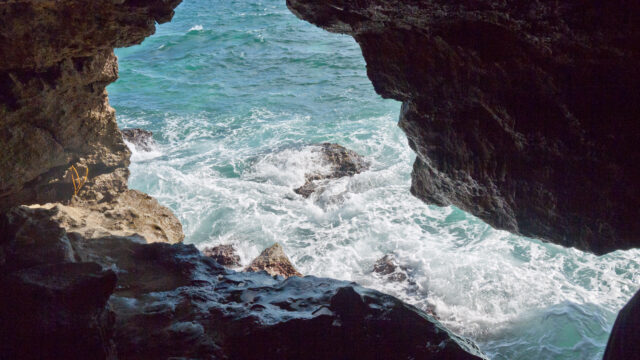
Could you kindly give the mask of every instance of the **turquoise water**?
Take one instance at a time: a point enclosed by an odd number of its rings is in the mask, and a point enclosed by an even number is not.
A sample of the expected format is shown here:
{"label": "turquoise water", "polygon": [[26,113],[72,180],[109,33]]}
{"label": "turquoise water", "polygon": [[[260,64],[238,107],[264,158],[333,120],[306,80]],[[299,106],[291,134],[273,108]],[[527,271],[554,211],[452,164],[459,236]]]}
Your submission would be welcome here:
{"label": "turquoise water", "polygon": [[[173,22],[159,26],[157,33],[138,46],[116,50],[120,61],[120,79],[107,88],[121,127],[139,127],[153,131],[158,147],[150,152],[133,151],[130,186],[149,193],[174,211],[183,223],[187,241],[200,247],[230,243],[235,244],[245,265],[273,242],[280,242],[301,273],[356,281],[365,286],[382,290],[424,309],[433,307],[446,326],[475,340],[492,359],[600,359],[616,313],[640,286],[640,251],[618,252],[600,257],[496,231],[459,209],[428,206],[409,195],[411,166],[414,156],[396,123],[400,104],[377,96],[366,76],[365,65],[357,44],[350,37],[327,33],[293,17],[281,0],[206,1],[186,0],[177,10]],[[337,142],[366,156],[373,163],[370,170],[351,178],[332,181],[323,193],[304,200],[292,191],[304,182],[304,174],[325,168],[311,145],[321,142]],[[371,273],[374,261],[391,252],[407,270],[411,282],[390,283]]]}

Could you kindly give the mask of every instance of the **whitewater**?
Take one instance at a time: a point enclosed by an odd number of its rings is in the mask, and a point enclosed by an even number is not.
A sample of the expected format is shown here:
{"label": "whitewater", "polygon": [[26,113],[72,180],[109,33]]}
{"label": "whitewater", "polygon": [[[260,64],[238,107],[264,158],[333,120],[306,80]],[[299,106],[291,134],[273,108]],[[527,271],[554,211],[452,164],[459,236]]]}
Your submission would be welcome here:
{"label": "whitewater", "polygon": [[[296,18],[287,10],[284,0],[187,0],[177,9],[173,22],[159,26],[157,32],[140,45],[115,51],[119,58],[120,79],[107,88],[121,128],[141,128],[153,131],[157,146],[152,152],[133,151],[129,186],[151,194],[178,216],[184,227],[187,242],[201,248],[222,244],[234,244],[245,266],[265,248],[278,241],[302,274],[348,280],[389,293],[423,309],[434,309],[443,324],[459,334],[472,338],[491,359],[601,359],[616,313],[630,298],[640,285],[640,250],[616,252],[600,257],[499,231],[457,208],[428,206],[409,194],[411,168],[415,156],[397,125],[400,103],[378,97],[370,83],[359,47],[351,37],[328,33]],[[370,169],[356,176],[331,181],[325,191],[305,199],[292,191],[304,183],[305,174],[327,168],[312,145],[324,142],[337,143],[364,155],[371,164]],[[407,271],[409,281],[390,282],[372,272],[374,262],[391,253]]]}

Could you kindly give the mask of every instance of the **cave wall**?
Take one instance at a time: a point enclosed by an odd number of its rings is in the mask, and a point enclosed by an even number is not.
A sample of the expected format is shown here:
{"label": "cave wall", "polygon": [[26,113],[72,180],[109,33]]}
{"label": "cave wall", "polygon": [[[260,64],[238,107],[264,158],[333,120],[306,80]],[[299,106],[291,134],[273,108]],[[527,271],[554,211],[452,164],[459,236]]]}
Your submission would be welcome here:
{"label": "cave wall", "polygon": [[330,31],[352,35],[361,47],[367,66],[368,75],[378,93],[403,102],[399,123],[417,157],[413,170],[411,192],[425,202],[441,206],[454,205],[477,216],[496,228],[599,254],[640,246],[640,171],[638,167],[640,152],[636,144],[640,134],[640,3],[624,1],[607,2],[574,0],[533,1],[407,0],[287,0],[288,7],[299,17]]}
{"label": "cave wall", "polygon": [[70,166],[75,165],[82,177],[89,168],[88,180],[82,191],[83,200],[97,202],[110,201],[127,188],[128,167],[130,154],[118,130],[114,110],[109,105],[106,86],[116,80],[118,75],[117,60],[112,49],[136,44],[155,32],[155,24],[169,21],[173,15],[173,9],[182,1],[123,0],[103,1],[81,0],[2,0],[0,4],[0,111],[0,211],[15,205],[69,200],[74,193]]}

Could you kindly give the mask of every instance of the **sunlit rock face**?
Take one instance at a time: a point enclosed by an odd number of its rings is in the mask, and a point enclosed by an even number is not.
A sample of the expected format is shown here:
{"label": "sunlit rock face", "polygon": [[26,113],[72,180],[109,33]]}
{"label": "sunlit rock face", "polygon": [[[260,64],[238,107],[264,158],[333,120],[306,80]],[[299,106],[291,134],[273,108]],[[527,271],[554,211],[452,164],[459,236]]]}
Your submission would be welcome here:
{"label": "sunlit rock face", "polygon": [[0,59],[0,211],[15,205],[68,200],[74,193],[71,164],[82,172],[88,167],[88,180],[83,189],[83,199],[97,202],[110,201],[126,188],[130,153],[118,132],[114,111],[109,105],[105,87],[117,79],[117,61],[112,48],[137,44],[155,31],[155,24],[169,21],[180,0],[159,1],[147,0],[97,1],[87,0],[39,1],[33,0],[0,0],[0,48],[2,52]]}
{"label": "sunlit rock face", "polygon": [[496,228],[600,254],[638,246],[640,242],[640,179],[639,160],[640,120],[640,3],[617,1],[603,3],[574,0],[546,1],[496,1],[436,0],[422,1],[378,0],[287,0],[288,7],[298,16],[328,30],[352,35],[361,46],[369,76],[378,94],[403,102],[400,125],[418,156],[414,165],[411,192],[426,202],[442,206],[453,204],[479,217]]}

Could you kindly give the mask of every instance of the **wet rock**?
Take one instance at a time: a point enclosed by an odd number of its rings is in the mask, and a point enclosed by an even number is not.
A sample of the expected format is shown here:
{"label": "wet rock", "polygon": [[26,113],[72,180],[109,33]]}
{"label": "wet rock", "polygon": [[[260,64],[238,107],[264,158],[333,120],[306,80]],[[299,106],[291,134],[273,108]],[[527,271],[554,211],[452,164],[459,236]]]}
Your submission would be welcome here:
{"label": "wet rock", "polygon": [[393,255],[385,255],[385,256],[377,260],[373,267],[373,271],[378,274],[382,276],[389,281],[396,282],[402,282],[407,280],[408,278],[406,271],[398,265],[397,261]]}
{"label": "wet rock", "polygon": [[224,245],[219,245],[214,247],[202,249],[202,253],[206,256],[212,258],[217,261],[220,265],[232,268],[241,266],[239,254],[238,256],[235,249],[231,244],[226,244]]}
{"label": "wet rock", "polygon": [[296,270],[285,253],[280,244],[276,243],[265,250],[245,268],[245,271],[253,272],[264,271],[273,276],[279,275],[287,278],[293,276],[303,277],[303,275]]}
{"label": "wet rock", "polygon": [[137,148],[143,151],[151,151],[155,145],[155,142],[152,137],[153,133],[147,130],[136,128],[130,129],[121,129],[122,136],[124,140],[132,144]]}
{"label": "wet rock", "polygon": [[417,156],[413,169],[411,192],[425,202],[441,206],[454,205],[477,216],[494,227],[599,254],[640,246],[640,187],[639,149],[640,79],[640,3],[625,1],[604,4],[579,0],[535,1],[366,0],[354,2],[339,0],[287,0],[287,4],[294,14],[330,31],[352,35],[360,46],[367,65],[367,73],[377,93],[403,102],[399,123]]}
{"label": "wet rock", "polygon": [[103,269],[95,263],[61,263],[36,266],[20,270],[0,277],[0,286],[4,294],[0,297],[0,359],[116,359],[115,345],[112,341],[114,318],[107,304],[108,299],[114,290],[116,282],[116,276],[113,271]]}
{"label": "wet rock", "polygon": [[638,334],[640,334],[640,291],[638,291],[619,313],[612,329],[604,356],[602,360],[627,359],[636,359],[640,354],[640,343],[638,340]]}
{"label": "wet rock", "polygon": [[350,176],[363,172],[369,168],[369,163],[360,155],[355,152],[337,144],[327,143],[323,143],[319,145],[317,152],[321,152],[323,161],[329,164],[329,172],[305,174],[306,180],[304,185],[293,190],[298,194],[306,198],[319,189],[320,182],[324,180],[333,179]]}
{"label": "wet rock", "polygon": [[[0,343],[0,358],[15,358],[14,353],[26,354],[23,358],[112,358],[114,343],[119,359],[184,358],[213,359],[379,359],[382,353],[386,359],[430,359],[440,356],[456,359],[482,359],[476,345],[451,333],[426,314],[390,296],[346,282],[312,277],[275,277],[263,272],[236,272],[226,269],[213,259],[204,255],[194,245],[158,243],[147,244],[140,236],[83,237],[80,233],[67,233],[53,217],[53,209],[41,209],[33,231],[23,226],[12,227],[13,238],[0,233],[0,248],[7,251],[7,263],[0,268],[0,286],[12,296],[0,296],[0,335],[7,340]],[[44,249],[23,262],[20,257],[40,245]],[[282,252],[277,245],[270,250],[281,258]],[[108,305],[115,315],[115,321],[105,304],[108,297]],[[15,224],[19,213],[10,212]]]}

